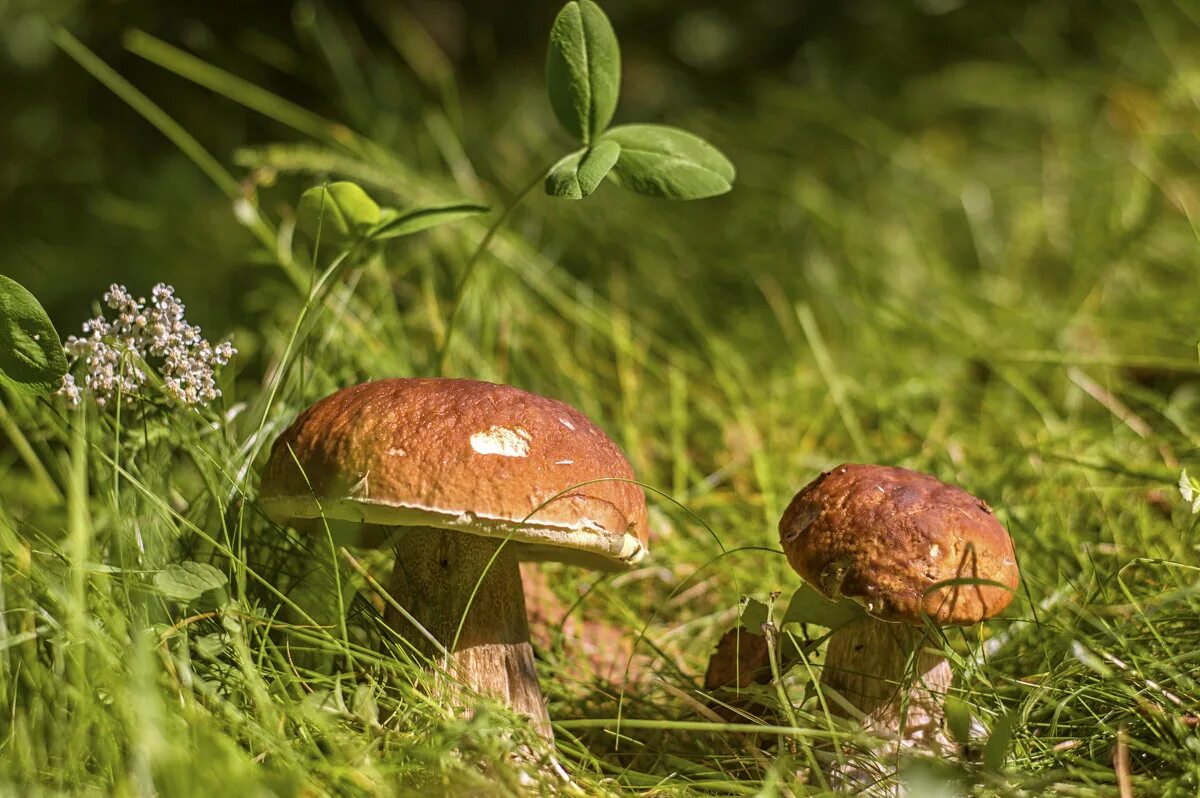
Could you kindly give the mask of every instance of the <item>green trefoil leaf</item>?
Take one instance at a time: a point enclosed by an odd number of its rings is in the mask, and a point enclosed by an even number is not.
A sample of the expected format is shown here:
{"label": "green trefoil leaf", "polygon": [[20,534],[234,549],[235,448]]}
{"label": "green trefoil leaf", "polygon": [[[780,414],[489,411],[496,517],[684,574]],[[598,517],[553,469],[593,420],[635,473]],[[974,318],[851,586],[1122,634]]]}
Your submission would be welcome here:
{"label": "green trefoil leaf", "polygon": [[719,150],[700,137],[678,128],[653,124],[629,124],[613,128],[604,134],[604,140],[617,142],[621,148],[620,156],[613,170],[613,175],[620,184],[636,192],[657,197],[679,200],[700,199],[726,193],[732,188],[736,173],[734,166]]}
{"label": "green trefoil leaf", "polygon": [[613,141],[601,140],[594,146],[584,151],[573,153],[560,160],[548,173],[545,183],[546,193],[552,196],[568,199],[580,199],[591,195],[617,162],[620,152],[620,145]]}
{"label": "green trefoil leaf", "polygon": [[605,130],[613,117],[619,96],[620,78],[620,54],[616,35],[610,22],[600,7],[590,0],[577,0],[566,4],[557,16],[551,30],[546,66],[547,88],[551,105],[558,119],[571,134],[584,144],[589,144]]}

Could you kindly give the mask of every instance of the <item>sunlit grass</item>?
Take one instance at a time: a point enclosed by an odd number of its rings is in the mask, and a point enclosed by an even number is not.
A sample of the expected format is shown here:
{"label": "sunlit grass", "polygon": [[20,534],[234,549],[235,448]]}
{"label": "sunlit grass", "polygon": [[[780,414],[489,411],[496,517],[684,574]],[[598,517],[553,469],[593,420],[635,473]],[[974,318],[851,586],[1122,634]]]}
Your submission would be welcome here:
{"label": "sunlit grass", "polygon": [[[740,169],[732,195],[684,207],[598,195],[579,205],[537,197],[521,208],[481,261],[447,355],[447,373],[512,383],[575,404],[617,439],[654,493],[652,559],[616,577],[549,565],[551,587],[577,622],[602,622],[638,643],[624,684],[625,656],[603,679],[570,635],[555,639],[538,663],[568,784],[543,762],[534,736],[500,707],[459,719],[424,694],[422,663],[381,624],[379,600],[326,536],[272,526],[254,503],[265,448],[302,407],[336,388],[367,379],[433,372],[455,281],[490,219],[437,229],[351,263],[318,302],[309,289],[322,268],[292,236],[290,209],[301,189],[331,176],[356,180],[380,200],[399,205],[471,197],[502,206],[556,149],[539,85],[515,74],[494,97],[463,101],[447,75],[423,111],[441,121],[404,136],[324,120],[135,32],[130,50],[180,76],[179,92],[211,90],[280,122],[295,138],[212,155],[63,37],[59,43],[185,150],[230,199],[258,203],[244,237],[248,316],[231,333],[240,352],[223,404],[208,415],[137,405],[120,418],[3,393],[0,431],[0,781],[8,791],[183,795],[509,793],[804,794],[824,789],[819,763],[866,742],[829,720],[811,683],[819,654],[722,721],[700,682],[713,643],[736,620],[739,595],[791,591],[798,581],[777,549],[776,520],[792,494],[824,467],[853,459],[924,469],[989,500],[1012,533],[1025,580],[1011,610],[982,629],[948,631],[958,694],[979,723],[966,765],[935,774],[985,794],[1117,795],[1113,748],[1123,733],[1138,794],[1194,795],[1200,777],[1198,528],[1173,486],[1197,449],[1197,193],[1193,56],[1171,33],[1197,24],[1166,4],[1097,34],[1097,57],[1072,55],[1029,18],[1025,54],[899,77],[900,91],[884,96],[832,73],[819,46],[806,57],[825,83],[760,82],[736,107],[710,108],[684,120],[724,148]],[[229,578],[224,594],[181,605],[155,590],[154,573],[183,559],[212,563]],[[1012,722],[1002,767],[984,765],[989,729]],[[385,583],[390,553],[362,550],[353,556]],[[374,55],[382,68],[409,75],[404,53]]]}

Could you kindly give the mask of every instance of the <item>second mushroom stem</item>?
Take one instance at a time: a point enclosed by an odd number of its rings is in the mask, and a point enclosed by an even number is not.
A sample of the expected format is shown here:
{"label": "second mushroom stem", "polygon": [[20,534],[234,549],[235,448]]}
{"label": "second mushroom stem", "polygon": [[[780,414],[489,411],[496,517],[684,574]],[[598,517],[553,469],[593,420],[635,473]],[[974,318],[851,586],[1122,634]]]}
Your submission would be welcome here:
{"label": "second mushroom stem", "polygon": [[[451,653],[450,671],[461,681],[482,694],[493,696],[528,718],[542,735],[552,740],[550,721],[538,682],[529,636],[522,581],[513,546],[501,548],[502,540],[434,528],[418,527],[408,530],[398,543],[396,563],[390,588],[391,595]],[[439,655],[429,641],[393,610],[388,617],[389,624],[403,634],[418,650],[436,660]]]}
{"label": "second mushroom stem", "polygon": [[[948,661],[939,650],[940,642],[930,638],[928,629],[865,618],[841,629],[830,637],[821,681],[823,686],[830,687],[862,713],[862,725],[869,732],[894,740],[901,747],[939,755],[952,749],[944,730],[943,702],[952,680],[952,672]],[[848,714],[831,699],[829,708],[837,714]]]}

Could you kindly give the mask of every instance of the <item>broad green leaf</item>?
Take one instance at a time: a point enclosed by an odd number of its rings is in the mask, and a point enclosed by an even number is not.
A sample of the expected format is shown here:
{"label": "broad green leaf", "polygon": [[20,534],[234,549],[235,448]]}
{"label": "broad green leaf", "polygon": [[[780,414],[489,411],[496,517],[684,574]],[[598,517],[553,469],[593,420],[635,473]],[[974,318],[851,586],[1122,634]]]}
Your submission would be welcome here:
{"label": "broad green leaf", "polygon": [[949,759],[906,757],[900,760],[899,775],[903,788],[898,794],[922,798],[961,798],[967,794],[967,786],[970,782],[965,768],[962,763]]}
{"label": "broad green leaf", "polygon": [[582,190],[578,182],[578,168],[587,151],[579,151],[566,156],[555,164],[547,174],[544,184],[545,193],[556,198],[577,200],[583,198]]}
{"label": "broad green leaf", "polygon": [[664,125],[632,124],[615,127],[604,135],[604,140],[617,142],[621,147],[620,156],[613,170],[614,177],[624,186],[636,192],[652,196],[681,200],[701,199],[730,191],[735,177],[735,167],[721,152],[703,139],[686,131]]}
{"label": "broad green leaf", "polygon": [[225,648],[226,644],[225,635],[218,633],[199,636],[195,637],[192,642],[197,655],[206,660],[215,661]]}
{"label": "broad green leaf", "polygon": [[337,245],[358,239],[380,221],[380,208],[360,186],[350,182],[342,181],[314,187],[304,192],[297,206],[297,228],[312,241],[319,241],[323,245]]}
{"label": "broad green leaf", "polygon": [[52,393],[60,388],[67,369],[67,361],[61,340],[47,314],[35,297],[16,281],[0,274],[0,383],[28,395],[39,395]]}
{"label": "broad green leaf", "polygon": [[382,219],[369,233],[369,237],[378,240],[383,240],[410,235],[435,226],[452,223],[471,216],[485,213],[490,209],[485,205],[468,202],[455,203],[407,210],[399,213],[393,212],[385,213]]}
{"label": "broad green leaf", "polygon": [[224,573],[209,564],[187,561],[182,563],[172,564],[155,574],[154,583],[159,592],[171,599],[185,603],[193,602],[206,592],[224,587],[227,583],[227,578]]}
{"label": "broad green leaf", "polygon": [[620,54],[616,35],[605,13],[592,0],[579,0],[567,3],[559,13],[551,29],[546,68],[547,87],[551,104],[556,116],[568,131],[586,145],[606,130],[616,108],[620,84]]}
{"label": "broad green leaf", "polygon": [[989,772],[998,773],[1003,769],[1006,760],[1014,718],[1010,713],[998,719],[993,725],[983,753],[984,766]]}
{"label": "broad green leaf", "polygon": [[964,745],[970,743],[971,717],[970,707],[965,700],[953,695],[946,695],[943,704],[947,727],[953,739]]}
{"label": "broad green leaf", "polygon": [[767,604],[746,595],[743,599],[744,605],[741,612],[740,619],[741,625],[747,629],[757,634],[761,632],[762,627],[770,618],[770,608]]}
{"label": "broad green leaf", "polygon": [[849,598],[842,598],[836,601],[831,601],[805,582],[793,593],[783,617],[783,623],[811,623],[831,629],[836,629],[847,624],[867,617],[867,612],[858,604]]}
{"label": "broad green leaf", "polygon": [[566,156],[555,164],[548,173],[544,183],[545,192],[549,195],[557,198],[578,200],[583,198],[583,193],[578,181],[578,169],[586,151],[579,151]]}
{"label": "broad green leaf", "polygon": [[574,153],[561,160],[552,168],[545,181],[545,191],[552,196],[568,199],[581,199],[590,195],[609,172],[619,157],[621,147],[616,142],[601,140],[596,145],[585,151]]}

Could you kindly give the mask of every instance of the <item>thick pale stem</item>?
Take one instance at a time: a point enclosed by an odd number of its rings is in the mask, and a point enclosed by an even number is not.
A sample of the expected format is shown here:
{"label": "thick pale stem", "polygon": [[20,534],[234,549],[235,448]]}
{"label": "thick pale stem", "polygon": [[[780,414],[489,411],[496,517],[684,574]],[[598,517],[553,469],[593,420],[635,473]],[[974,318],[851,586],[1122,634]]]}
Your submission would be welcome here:
{"label": "thick pale stem", "polygon": [[[390,589],[394,598],[451,653],[450,670],[478,692],[493,696],[529,718],[544,737],[553,739],[549,719],[537,679],[526,616],[523,587],[513,546],[497,551],[502,541],[460,532],[420,527],[408,530],[396,543],[396,564]],[[421,651],[436,661],[440,654],[431,642],[397,612],[389,611],[388,622]],[[481,575],[485,573],[472,602],[471,596]]]}
{"label": "thick pale stem", "polygon": [[[889,741],[876,754],[882,761],[893,760],[902,749],[936,756],[950,753],[954,748],[944,730],[943,702],[952,680],[951,666],[925,628],[866,619],[847,626],[834,633],[827,648],[821,684],[834,690],[860,713],[863,729]],[[868,773],[864,762],[854,762],[837,777],[860,784],[873,782],[879,774]],[[843,716],[855,715],[833,699],[828,699],[830,710]]]}

